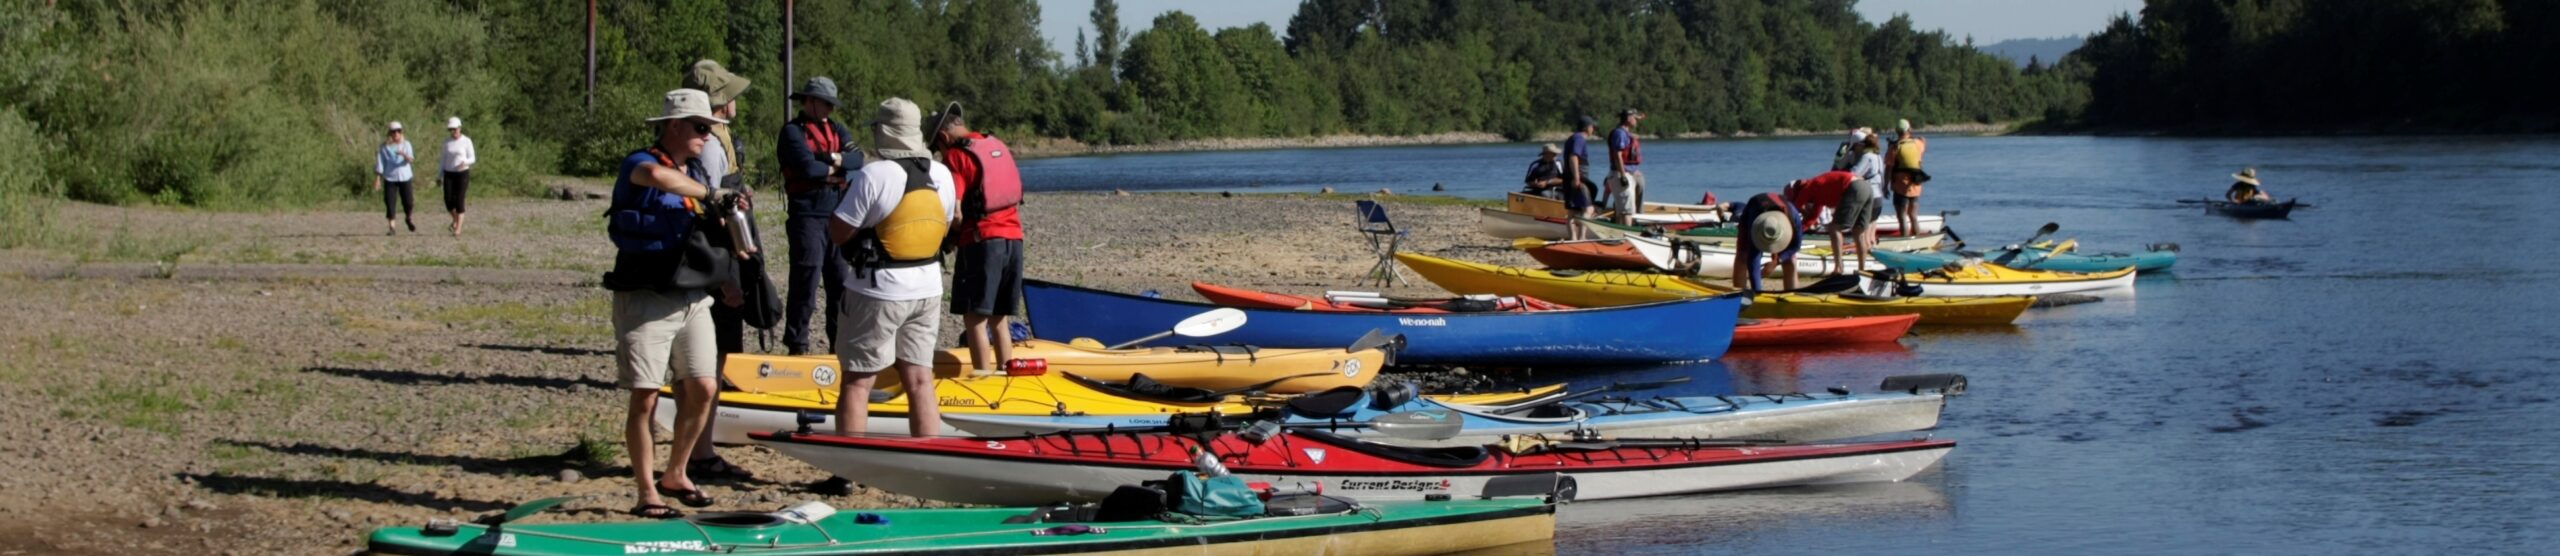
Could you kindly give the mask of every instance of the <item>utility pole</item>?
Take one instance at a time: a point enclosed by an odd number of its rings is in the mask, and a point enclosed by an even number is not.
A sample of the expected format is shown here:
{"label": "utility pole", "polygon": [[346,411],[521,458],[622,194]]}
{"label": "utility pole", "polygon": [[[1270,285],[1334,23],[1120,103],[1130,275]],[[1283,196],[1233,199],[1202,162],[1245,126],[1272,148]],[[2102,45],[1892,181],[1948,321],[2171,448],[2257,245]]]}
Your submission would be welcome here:
{"label": "utility pole", "polygon": [[596,86],[596,57],[595,36],[596,0],[588,0],[586,15],[586,33],[585,44],[586,50],[585,71],[586,77],[585,100],[585,108],[591,115],[594,104],[594,93]]}
{"label": "utility pole", "polygon": [[777,106],[791,106],[787,99],[789,92],[796,90],[797,84],[794,65],[795,61],[794,47],[796,42],[795,18],[796,4],[795,0],[785,0],[785,43],[783,52],[784,58],[785,79],[780,88],[786,92],[786,99],[784,103]]}

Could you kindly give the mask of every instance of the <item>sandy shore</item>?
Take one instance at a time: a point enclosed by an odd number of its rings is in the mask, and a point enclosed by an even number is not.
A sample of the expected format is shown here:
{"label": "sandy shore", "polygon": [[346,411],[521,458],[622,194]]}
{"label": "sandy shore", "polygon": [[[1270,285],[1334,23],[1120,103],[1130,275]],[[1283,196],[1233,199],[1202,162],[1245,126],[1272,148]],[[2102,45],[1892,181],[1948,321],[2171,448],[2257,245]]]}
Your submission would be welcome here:
{"label": "sandy shore", "polygon": [[[0,268],[0,308],[24,324],[0,329],[0,465],[0,554],[345,554],[373,527],[479,515],[543,496],[589,495],[551,519],[615,519],[632,501],[623,460],[585,462],[581,442],[618,445],[621,395],[613,390],[605,294],[593,282],[611,256],[597,217],[604,202],[495,199],[477,203],[468,235],[443,236],[440,216],[421,215],[421,232],[384,236],[378,214],[360,202],[313,211],[255,214],[71,205],[62,209],[50,248],[10,250]],[[1192,279],[1297,292],[1347,286],[1370,262],[1347,199],[1286,196],[1035,194],[1026,202],[1030,272],[1033,277],[1189,299]],[[915,500],[871,491],[825,499],[798,488],[822,474],[760,448],[736,447],[722,451],[761,478],[747,483],[705,483],[723,510],[767,510],[806,498],[843,506],[917,505]],[[1415,231],[1406,249],[1518,264],[1529,260],[1474,236],[1472,207],[1409,197],[1389,202],[1397,218]]]}

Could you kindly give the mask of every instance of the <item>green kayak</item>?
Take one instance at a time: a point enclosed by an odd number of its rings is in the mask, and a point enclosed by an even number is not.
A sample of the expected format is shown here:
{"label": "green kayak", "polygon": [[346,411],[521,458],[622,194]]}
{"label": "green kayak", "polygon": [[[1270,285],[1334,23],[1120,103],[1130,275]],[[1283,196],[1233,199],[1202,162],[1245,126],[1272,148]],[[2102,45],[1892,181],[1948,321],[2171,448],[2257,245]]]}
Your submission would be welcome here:
{"label": "green kayak", "polygon": [[1155,554],[1246,553],[1269,554],[1436,554],[1553,542],[1553,505],[1541,497],[1374,502],[1347,511],[1205,522],[1134,521],[1071,523],[1007,523],[1007,519],[1033,515],[1037,508],[907,509],[839,512],[810,522],[792,521],[780,513],[714,513],[678,519],[610,523],[477,525],[445,522],[424,527],[391,527],[371,534],[369,551],[381,554],[603,555],[658,553],[704,553],[785,555],[916,554]]}

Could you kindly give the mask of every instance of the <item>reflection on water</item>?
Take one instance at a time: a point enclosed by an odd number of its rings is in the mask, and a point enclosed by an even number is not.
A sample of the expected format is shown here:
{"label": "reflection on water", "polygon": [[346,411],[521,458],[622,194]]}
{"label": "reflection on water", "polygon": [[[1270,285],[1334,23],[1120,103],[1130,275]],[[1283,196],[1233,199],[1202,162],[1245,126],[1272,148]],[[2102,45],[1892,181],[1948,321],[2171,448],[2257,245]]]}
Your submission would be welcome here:
{"label": "reflection on water", "polygon": [[[1743,393],[1783,393],[1841,387],[1854,391],[1871,391],[1887,376],[1917,373],[1910,350],[1897,341],[1835,346],[1805,347],[1800,346],[1745,348],[1731,350],[1723,361],[1731,374],[1735,389]],[[1827,378],[1827,383],[1805,384],[1804,377],[1808,368]]]}
{"label": "reflection on water", "polygon": [[[2548,137],[2219,138],[1933,137],[1926,211],[1962,209],[1957,225],[1977,247],[2017,242],[2048,221],[2091,251],[2135,250],[2155,242],[2182,246],[2175,273],[2138,278],[2139,297],[2032,310],[2012,327],[1922,327],[1895,348],[1801,353],[1739,351],[1712,363],[1631,369],[1535,370],[1532,377],[1589,387],[1688,376],[1691,382],[1629,395],[1704,395],[1848,388],[1864,392],[1894,374],[1961,373],[1970,378],[1971,393],[1950,401],[1936,436],[1964,441],[1924,483],[1921,503],[1897,504],[1913,485],[1774,491],[1571,506],[1559,552],[1992,554],[2549,552],[2560,540],[2560,375],[2559,294],[2560,197],[2549,187],[2558,140]],[[1445,181],[1454,195],[1493,200],[1516,186],[1523,148],[1508,146],[1317,150],[1045,160],[1024,167],[1040,189],[1211,188],[1260,180],[1273,190],[1420,188]],[[1734,200],[1821,170],[1836,137],[1735,141],[1661,141],[1647,164],[1655,198],[1694,199],[1705,189]],[[2218,195],[2243,166],[2256,166],[2275,193],[2317,204],[2286,221],[2237,221],[2174,202]],[[1473,226],[1462,222],[1413,222],[1414,226]]]}
{"label": "reflection on water", "polygon": [[1774,543],[1790,543],[1789,551],[1819,551],[1820,537],[1819,532],[1828,527],[1854,523],[1862,527],[1926,528],[1947,526],[1956,514],[1953,503],[1941,489],[1938,472],[1927,472],[1911,481],[1759,490],[1728,493],[1574,503],[1560,509],[1557,542],[1579,553],[1692,554],[1697,546],[1718,546],[1726,553]]}

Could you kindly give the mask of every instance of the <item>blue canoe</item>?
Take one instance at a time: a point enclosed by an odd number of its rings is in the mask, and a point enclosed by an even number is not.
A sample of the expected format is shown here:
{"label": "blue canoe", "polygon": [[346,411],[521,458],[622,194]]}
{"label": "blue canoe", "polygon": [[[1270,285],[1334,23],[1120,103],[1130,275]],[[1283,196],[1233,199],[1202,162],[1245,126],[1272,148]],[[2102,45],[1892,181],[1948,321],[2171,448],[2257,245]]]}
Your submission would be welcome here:
{"label": "blue canoe", "polygon": [[[1420,364],[1561,365],[1640,364],[1708,360],[1724,355],[1731,342],[1743,298],[1731,295],[1629,306],[1558,311],[1424,314],[1343,313],[1244,308],[1248,322],[1234,331],[1204,339],[1168,337],[1152,345],[1245,344],[1269,347],[1348,346],[1373,329],[1404,336],[1408,342],[1395,361]],[[1024,297],[1031,328],[1038,337],[1059,338],[1087,337],[1114,344],[1170,330],[1179,321],[1221,306],[1136,296],[1036,280],[1025,280]]]}
{"label": "blue canoe", "polygon": [[[1588,401],[1554,400],[1524,402],[1518,409],[1450,404],[1416,396],[1390,405],[1365,392],[1353,405],[1311,410],[1294,403],[1277,408],[1277,421],[1286,426],[1319,428],[1365,440],[1409,446],[1470,446],[1496,443],[1506,435],[1570,435],[1581,429],[1616,437],[1703,438],[1743,438],[1790,442],[1833,440],[1935,428],[1947,397],[1963,393],[1967,385],[1963,375],[1914,375],[1887,379],[1885,392],[1851,394],[1843,392],[1593,399]],[[948,414],[943,417],[950,424],[980,437],[1010,437],[1096,429],[1140,431],[1167,428],[1173,418],[1166,415],[1095,416]],[[1432,422],[1458,420],[1457,436],[1445,438],[1402,438],[1379,431],[1378,422],[1426,417]]]}
{"label": "blue canoe", "polygon": [[[2177,252],[2172,249],[2155,249],[2139,253],[2103,253],[2095,254],[2072,252],[2052,254],[2047,243],[2015,249],[1997,249],[1984,251],[1981,256],[1985,261],[2000,263],[2004,258],[2012,261],[2003,265],[2019,269],[2092,273],[2113,271],[2132,266],[2140,273],[2152,273],[2170,268],[2177,261]],[[1878,262],[1901,272],[1918,272],[1936,269],[1958,260],[1962,255],[1952,252],[1918,252],[1904,253],[1879,250],[1873,253]]]}

